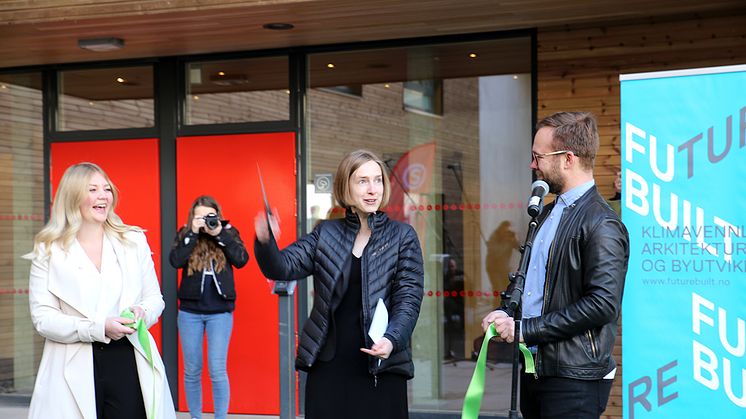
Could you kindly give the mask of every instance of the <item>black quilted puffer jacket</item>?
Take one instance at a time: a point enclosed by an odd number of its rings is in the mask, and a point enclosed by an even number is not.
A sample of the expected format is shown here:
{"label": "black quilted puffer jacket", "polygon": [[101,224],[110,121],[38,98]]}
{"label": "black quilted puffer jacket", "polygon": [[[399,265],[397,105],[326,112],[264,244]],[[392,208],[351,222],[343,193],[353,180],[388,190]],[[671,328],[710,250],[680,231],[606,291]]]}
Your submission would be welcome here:
{"label": "black quilted puffer jacket", "polygon": [[[422,254],[418,238],[413,228],[409,225],[389,219],[385,213],[378,212],[369,216],[368,223],[372,233],[361,259],[362,303],[363,310],[361,327],[364,332],[367,348],[374,344],[367,334],[378,299],[383,298],[389,313],[389,323],[385,335],[393,344],[393,350],[389,358],[378,364],[377,358],[369,357],[368,370],[373,375],[383,372],[397,373],[410,378],[414,376],[414,366],[412,362],[410,339],[418,317],[423,294],[423,284],[424,280]],[[318,358],[328,336],[332,317],[332,299],[337,282],[342,280],[346,265],[351,258],[354,241],[360,227],[359,217],[348,209],[345,219],[323,221],[311,232],[281,251],[273,239],[264,244],[255,239],[255,257],[264,275],[268,278],[276,280],[293,280],[313,276],[315,296],[311,313],[303,328],[299,343],[296,364],[297,369],[308,371]]]}

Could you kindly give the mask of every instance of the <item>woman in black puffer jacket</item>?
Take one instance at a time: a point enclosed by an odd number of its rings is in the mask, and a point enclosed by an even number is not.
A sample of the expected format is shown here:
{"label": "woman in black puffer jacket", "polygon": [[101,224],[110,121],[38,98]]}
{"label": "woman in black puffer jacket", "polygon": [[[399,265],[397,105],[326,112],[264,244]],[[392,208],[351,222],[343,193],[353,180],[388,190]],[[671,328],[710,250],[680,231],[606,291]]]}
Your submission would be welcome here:
{"label": "woman in black puffer jacket", "polygon": [[[370,152],[360,150],[349,153],[340,163],[334,182],[334,197],[346,210],[346,218],[320,222],[313,231],[280,252],[274,238],[280,234],[277,221],[270,216],[271,232],[265,214],[258,214],[255,221],[256,231],[255,256],[264,275],[273,280],[294,280],[313,275],[315,293],[312,311],[303,329],[298,348],[296,367],[309,373],[306,389],[306,419],[360,418],[380,418],[395,419],[408,417],[406,380],[413,377],[414,371],[411,354],[410,339],[418,317],[423,294],[423,264],[419,239],[411,226],[388,218],[379,208],[387,203],[390,192],[390,184],[381,159]],[[382,337],[374,342],[368,333],[379,298],[388,310],[388,324]]]}

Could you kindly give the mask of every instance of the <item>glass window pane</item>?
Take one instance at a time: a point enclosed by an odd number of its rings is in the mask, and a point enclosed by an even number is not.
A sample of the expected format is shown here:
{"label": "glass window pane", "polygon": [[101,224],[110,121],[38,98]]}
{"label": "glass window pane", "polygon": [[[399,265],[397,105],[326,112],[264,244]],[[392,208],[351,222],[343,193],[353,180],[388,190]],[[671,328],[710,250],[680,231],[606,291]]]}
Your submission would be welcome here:
{"label": "glass window pane", "polygon": [[[499,305],[499,292],[507,287],[507,274],[517,268],[519,238],[525,236],[528,219],[524,206],[532,179],[529,167],[531,144],[531,38],[514,38],[490,41],[315,54],[309,56],[308,125],[309,129],[307,207],[309,228],[319,219],[343,216],[324,187],[330,183],[343,154],[362,147],[377,153],[389,168],[393,198],[385,210],[390,217],[414,225],[421,242],[425,264],[425,296],[412,343],[416,374],[409,384],[409,404],[412,411],[460,412],[481,342],[481,318]],[[509,409],[511,372],[508,345],[496,343],[489,356],[490,370],[481,412],[502,414]],[[330,87],[362,85],[361,95],[355,98],[327,92]]]}
{"label": "glass window pane", "polygon": [[41,73],[21,73],[17,74],[0,74],[0,337],[0,393],[10,392],[24,394],[30,394],[33,387],[35,374],[41,357],[43,340],[32,327],[28,302],[28,293],[30,262],[20,257],[32,249],[34,235],[42,228],[44,221],[44,196]]}
{"label": "glass window pane", "polygon": [[59,73],[59,102],[58,131],[92,130],[154,127],[154,107],[153,66],[138,66],[136,67],[126,67],[63,71]]}
{"label": "glass window pane", "polygon": [[187,90],[185,120],[188,125],[270,121],[289,120],[289,90],[288,57],[274,57],[223,61],[201,62],[190,63],[187,67]]}
{"label": "glass window pane", "polygon": [[434,115],[442,115],[443,111],[442,104],[443,100],[442,89],[442,80],[420,80],[404,82],[403,91],[403,103],[406,110]]}

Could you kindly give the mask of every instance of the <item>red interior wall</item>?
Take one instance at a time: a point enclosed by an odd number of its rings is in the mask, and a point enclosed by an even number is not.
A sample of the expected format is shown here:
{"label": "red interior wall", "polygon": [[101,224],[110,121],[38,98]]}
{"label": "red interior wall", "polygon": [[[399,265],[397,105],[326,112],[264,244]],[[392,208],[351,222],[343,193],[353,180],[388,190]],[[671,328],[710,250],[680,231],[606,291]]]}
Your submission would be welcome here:
{"label": "red interior wall", "polygon": [[[119,200],[115,211],[122,219],[124,223],[139,226],[146,230],[146,236],[152,252],[156,271],[160,282],[161,237],[160,232],[160,174],[158,144],[158,139],[139,139],[135,140],[120,140],[51,143],[50,176],[53,195],[56,191],[57,186],[64,172],[70,165],[82,162],[92,162],[98,165],[105,171],[119,191]],[[161,337],[160,321],[150,329],[160,349]]]}
{"label": "red interior wall", "polygon": [[[250,261],[244,268],[235,270],[237,296],[233,330],[228,357],[228,372],[231,388],[230,413],[255,414],[279,414],[279,357],[277,296],[270,294],[271,286],[262,275],[253,256],[254,215],[264,207],[257,172],[257,163],[261,168],[262,174],[270,205],[277,208],[283,230],[279,244],[281,248],[295,240],[296,222],[296,188],[295,135],[291,133],[261,134],[188,137],[177,138],[177,219],[180,227],[185,224],[191,204],[196,197],[203,194],[212,195],[221,205],[224,216],[238,229],[250,255]],[[211,390],[206,355],[203,364],[203,411],[213,411]],[[183,361],[179,347],[179,410],[188,411],[183,388]]]}

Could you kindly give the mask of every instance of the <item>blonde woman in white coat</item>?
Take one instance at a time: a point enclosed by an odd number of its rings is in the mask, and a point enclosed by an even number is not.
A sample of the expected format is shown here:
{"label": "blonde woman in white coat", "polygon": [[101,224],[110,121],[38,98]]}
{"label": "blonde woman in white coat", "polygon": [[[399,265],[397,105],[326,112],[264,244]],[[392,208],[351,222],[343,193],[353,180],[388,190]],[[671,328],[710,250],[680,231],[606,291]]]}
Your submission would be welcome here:
{"label": "blonde woman in white coat", "polygon": [[149,327],[157,321],[164,307],[164,303],[157,280],[149,246],[141,229],[123,224],[114,211],[118,194],[110,180],[100,167],[91,163],[81,163],[68,167],[56,192],[49,223],[36,235],[33,250],[27,257],[32,260],[29,291],[30,308],[34,328],[46,340],[30,405],[29,418],[111,419],[124,418],[170,419],[176,417],[163,364],[152,336],[148,333],[153,362],[152,367],[146,356],[146,351],[138,340],[132,319],[119,316],[124,310],[129,310]]}

